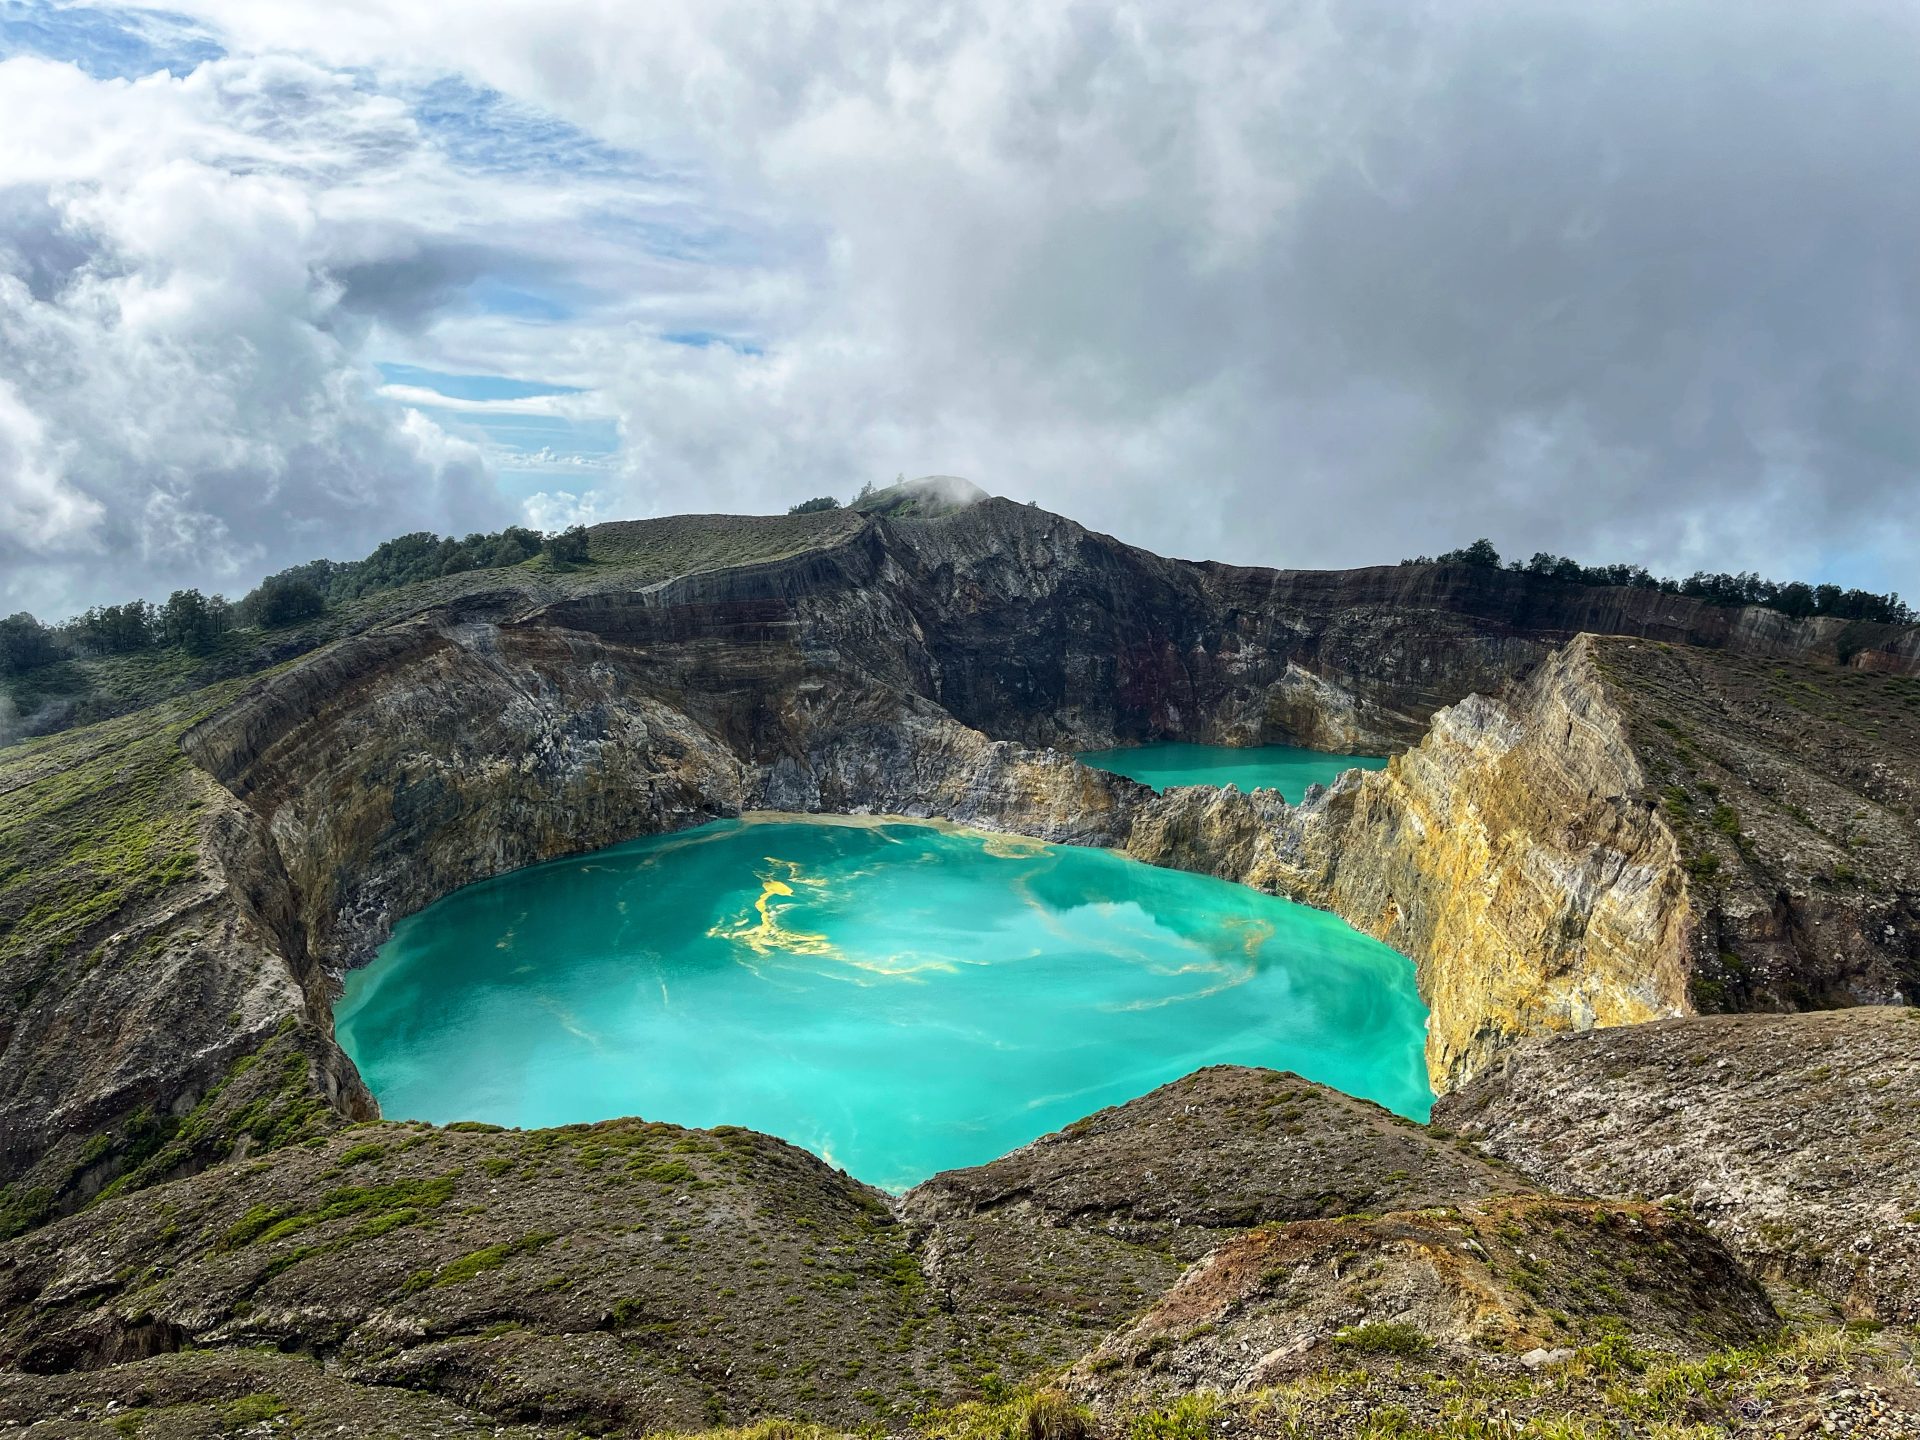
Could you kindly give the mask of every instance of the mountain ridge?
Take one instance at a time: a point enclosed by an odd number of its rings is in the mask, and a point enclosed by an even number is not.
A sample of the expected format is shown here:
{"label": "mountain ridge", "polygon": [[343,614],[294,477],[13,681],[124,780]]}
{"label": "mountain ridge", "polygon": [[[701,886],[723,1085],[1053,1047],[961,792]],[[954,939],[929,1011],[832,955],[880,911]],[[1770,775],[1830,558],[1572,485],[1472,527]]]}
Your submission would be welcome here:
{"label": "mountain ridge", "polygon": [[[396,1150],[417,1132],[386,1123],[330,1033],[339,976],[371,955],[396,921],[457,886],[528,863],[755,809],[936,817],[1213,873],[1331,909],[1410,955],[1432,1010],[1429,1069],[1443,1090],[1499,1085],[1510,1055],[1589,1025],[1707,1025],[1695,1012],[1857,1004],[1920,993],[1920,691],[1898,632],[1857,650],[1833,627],[1649,599],[1619,614],[1651,635],[1562,634],[1606,599],[1475,566],[1257,573],[1166,560],[1026,506],[989,499],[941,516],[678,517],[597,533],[603,560],[571,571],[486,571],[434,582],[306,652],[133,713],[1,749],[0,1233],[0,1325],[16,1367],[92,1366],[211,1394],[212,1369],[119,1370],[158,1350],[271,1342],[332,1356],[341,1324],[365,1325],[361,1378],[535,1424],[549,1413],[511,1375],[549,1375],[560,1415],[644,1428],[696,1419],[804,1407],[849,1424],[856,1379],[757,1386],[668,1356],[641,1262],[608,1261],[638,1307],[605,1324],[527,1294],[551,1228],[464,1224],[435,1239],[445,1211],[353,1178],[358,1144]],[[1456,1267],[1436,1290],[1395,1257],[1508,1244],[1507,1227],[1594,1231],[1595,1284],[1619,1288],[1670,1237],[1718,1341],[1741,1347],[1771,1325],[1729,1254],[1764,1263],[1738,1230],[1676,1229],[1632,1197],[1508,1202],[1469,1177],[1444,1202],[1473,1218],[1270,1216],[1280,1241],[1217,1236],[1221,1284],[1197,1283],[1089,1361],[1073,1392],[1106,1416],[1183,1385],[1247,1386],[1293,1372],[1236,1358],[1261,1335],[1331,1364],[1343,1325],[1394,1325],[1395,1296],[1426,1318],[1436,1376],[1460,1374],[1480,1345],[1462,1315],[1498,1311],[1537,1349],[1602,1344],[1570,1310],[1563,1333],[1500,1264]],[[1162,1214],[1106,1197],[1076,1230],[1085,1197],[1053,1176],[1049,1201],[928,1210],[945,1229],[900,1251],[898,1281],[981,1302],[981,1361],[1029,1375],[1104,1335],[1123,1296],[1149,1306],[1175,1282],[1154,1224],[1219,1228],[1225,1201],[1195,1194]],[[1072,750],[1152,738],[1305,743],[1394,756],[1289,805],[1274,791],[1152,790],[1076,762]],[[1286,1099],[1222,1099],[1256,1139],[1202,1141],[1187,1161],[1208,1186],[1311,1122],[1327,1135],[1374,1136],[1375,1122],[1302,1082]],[[1261,1265],[1316,1265],[1352,1252],[1390,1278],[1374,1299],[1308,1286],[1313,1324],[1296,1332],[1271,1313]],[[1139,1155],[1183,1155],[1185,1121],[1158,1101],[1129,1111],[1114,1185],[1155,1187]],[[373,1308],[323,1319],[304,1290],[352,1236]],[[517,1176],[554,1146],[602,1145],[566,1129],[485,1143],[423,1130],[417,1148],[467,1146]],[[909,1344],[887,1413],[968,1391],[966,1377]],[[1863,1026],[1862,1084],[1902,1073],[1912,1028]],[[1640,1344],[1693,1354],[1682,1309],[1616,1312]],[[1256,1317],[1229,1347],[1185,1337],[1216,1301]],[[217,1297],[295,1275],[269,1325]],[[189,1203],[206,1211],[175,1281],[170,1216]],[[1795,1270],[1834,1302],[1861,1304],[1842,1268]],[[234,1239],[254,1205],[285,1212],[262,1221],[271,1251]],[[458,1325],[436,1330],[422,1296],[460,1300]],[[707,1192],[670,1185],[648,1205],[695,1206]],[[129,1247],[103,1279],[104,1225]],[[0,1396],[55,1393],[0,1373]],[[817,1308],[832,1334],[858,1334],[840,1309]],[[1015,1234],[991,1217],[1018,1211],[1042,1228]],[[397,1172],[388,1184],[439,1185],[447,1174]],[[503,1314],[527,1336],[485,1333]],[[627,1377],[596,1399],[596,1372]]]}

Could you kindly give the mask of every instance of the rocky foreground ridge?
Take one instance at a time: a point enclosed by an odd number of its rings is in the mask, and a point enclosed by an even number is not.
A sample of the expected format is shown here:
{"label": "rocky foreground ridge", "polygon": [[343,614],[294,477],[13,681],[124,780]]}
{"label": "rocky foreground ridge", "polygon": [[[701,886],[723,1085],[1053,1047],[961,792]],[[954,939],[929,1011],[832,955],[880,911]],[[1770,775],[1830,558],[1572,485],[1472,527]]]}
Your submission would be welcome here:
{"label": "rocky foreground ridge", "polygon": [[[536,1132],[376,1123],[105,1202],[0,1248],[0,1423],[28,1436],[207,1435],[259,1427],[357,1435],[649,1433],[797,1414],[834,1428],[958,1434],[1072,1433],[1176,1422],[1270,1435],[1351,1435],[1389,1408],[1406,1434],[1467,1434],[1464,1423],[1537,1423],[1610,1410],[1658,1421],[1708,1414],[1798,1423],[1836,1415],[1892,1435],[1920,1412],[1901,1335],[1784,1327],[1775,1301],[1685,1206],[1550,1193],[1463,1143],[1286,1074],[1217,1067],[973,1170],[938,1177],[895,1203],[784,1143],[739,1130],[691,1131],[633,1120]],[[1048,1371],[1056,1389],[987,1406],[963,1399]]]}
{"label": "rocky foreground ridge", "polygon": [[1859,1315],[1920,1324],[1920,1010],[1903,1007],[1855,1009],[1804,1015],[1715,1016],[1532,1040],[1510,1052],[1495,1070],[1440,1102],[1433,1123],[1476,1141],[1478,1150],[1506,1159],[1546,1186],[1583,1193],[1640,1195],[1664,1200],[1697,1215],[1758,1274],[1814,1285]]}
{"label": "rocky foreground ridge", "polygon": [[[362,1415],[365,1386],[405,1389],[426,1425],[687,1426],[772,1412],[887,1422],[1060,1365],[1071,1400],[1112,1416],[1200,1388],[1263,1394],[1353,1355],[1342,1329],[1401,1325],[1391,1363],[1498,1376],[1518,1352],[1686,1355],[1768,1337],[1778,1322],[1750,1277],[1813,1287],[1820,1304],[1901,1323],[1912,1155],[1895,1148],[1864,1209],[1799,1210],[1805,1181],[1780,1182],[1772,1210],[1750,1199],[1811,1138],[1755,1129],[1733,1101],[1697,1153],[1742,1175],[1734,1214],[1684,1174],[1624,1166],[1613,1131],[1575,1147],[1610,1107],[1618,1037],[1699,1032],[1724,1065],[1642,1067],[1649,1116],[1687,1115],[1705,1084],[1776,1042],[1694,1013],[1910,1004],[1920,982],[1920,637],[1450,566],[1279,573],[1162,560],[1032,508],[989,500],[952,512],[681,518],[598,527],[588,568],[484,572],[367,613],[321,649],[124,717],[0,751],[0,1237],[1,1366],[0,1416],[136,1393],[214,1426],[269,1370],[315,1414]],[[758,808],[937,816],[1215,873],[1334,910],[1414,958],[1433,1017],[1429,1070],[1509,1168],[1295,1080],[1214,1079],[1170,1110],[1166,1091],[979,1171],[938,1178],[896,1206],[765,1138],[638,1125],[507,1136],[386,1126],[330,1033],[335,976],[370,955],[396,919],[467,882],[541,859]],[[1146,738],[1311,744],[1399,754],[1291,807],[1271,792],[1151,791],[1072,762],[1071,749]],[[1766,1020],[1847,1027],[1850,1114],[1873,1135],[1905,1124],[1916,1023],[1902,1010]],[[729,1267],[773,1271],[806,1353],[768,1359],[770,1291],[728,1280],[694,1306],[648,1288],[678,1263],[688,1295]],[[839,1235],[833,1296],[789,1228]],[[1651,1265],[1679,1308],[1641,1297]]]}

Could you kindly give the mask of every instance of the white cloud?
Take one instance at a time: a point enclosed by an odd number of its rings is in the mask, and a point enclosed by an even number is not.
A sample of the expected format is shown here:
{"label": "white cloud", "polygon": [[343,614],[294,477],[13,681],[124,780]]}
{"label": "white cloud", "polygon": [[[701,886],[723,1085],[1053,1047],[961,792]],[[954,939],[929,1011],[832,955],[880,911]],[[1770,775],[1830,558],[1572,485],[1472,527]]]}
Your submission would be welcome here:
{"label": "white cloud", "polygon": [[437,409],[460,413],[490,415],[527,415],[557,417],[593,414],[596,408],[592,400],[566,394],[474,399],[447,395],[424,386],[392,383],[379,387],[379,395],[397,403],[418,408]]}
{"label": "white cloud", "polygon": [[[611,455],[556,451],[549,446],[538,450],[503,452],[501,458],[502,467],[528,472],[547,471],[580,475],[585,472],[617,473],[621,467],[618,458]],[[603,504],[607,497],[599,496],[596,501]],[[609,514],[601,518],[614,518]]]}
{"label": "white cloud", "polygon": [[0,157],[0,231],[15,262],[0,280],[0,366],[7,404],[33,421],[5,427],[58,461],[58,486],[47,459],[15,469],[39,523],[10,524],[0,542],[2,598],[57,614],[85,603],[195,584],[243,588],[270,565],[368,547],[394,530],[509,515],[475,451],[377,402],[358,347],[366,325],[344,310],[324,178],[400,164],[409,126],[389,102],[361,99],[338,78],[297,60],[218,61],[179,81],[162,74],[135,82],[95,80],[68,66],[17,57],[0,65],[0,133],[32,137]]}
{"label": "white cloud", "polygon": [[[106,505],[111,546],[123,507],[86,459],[105,447],[185,510],[184,533],[243,557],[270,553],[248,499],[262,489],[324,495],[335,471],[422,464],[397,415],[614,417],[624,468],[581,500],[611,511],[779,507],[897,473],[954,472],[1166,550],[1272,563],[1365,563],[1491,534],[1503,549],[1798,572],[1915,589],[1920,366],[1920,198],[1904,143],[1920,122],[1910,71],[1920,14],[1878,0],[1628,3],[1143,0],[1103,8],[1016,0],[876,5],[474,0],[461,5],[186,3],[240,58],[129,86],[8,67],[0,128],[30,140],[0,166],[59,220],[16,274],[61,271],[61,245],[87,247],[83,283],[37,304],[74,332],[35,373],[91,374],[91,413],[125,416],[126,436],[91,438],[51,377],[16,380],[73,484]],[[453,164],[409,99],[447,73],[511,96],[515,137]],[[455,524],[486,483],[451,450],[446,479],[355,489],[335,540],[427,524],[423,493]],[[520,376],[587,392],[550,401],[433,401],[360,378],[371,355],[447,371]],[[539,117],[559,117],[646,158],[545,160]],[[302,468],[284,461],[306,411],[308,395],[337,461]],[[557,297],[550,312],[458,303],[481,280]],[[207,356],[180,371],[154,357]]]}
{"label": "white cloud", "polygon": [[525,523],[535,529],[549,533],[566,529],[576,525],[589,525],[617,517],[608,513],[603,507],[603,497],[591,494],[581,495],[565,492],[541,491],[527,498],[524,505]]}
{"label": "white cloud", "polygon": [[73,549],[91,546],[103,512],[98,503],[66,485],[40,419],[23,404],[14,386],[0,378],[0,532],[16,535],[34,547]]}

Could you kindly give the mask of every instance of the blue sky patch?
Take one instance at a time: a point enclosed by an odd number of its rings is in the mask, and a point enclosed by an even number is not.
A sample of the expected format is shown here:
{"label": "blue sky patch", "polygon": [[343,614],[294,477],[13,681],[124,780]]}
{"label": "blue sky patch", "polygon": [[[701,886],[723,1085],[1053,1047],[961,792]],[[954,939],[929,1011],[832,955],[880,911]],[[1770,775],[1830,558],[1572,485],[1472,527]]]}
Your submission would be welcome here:
{"label": "blue sky patch", "polygon": [[628,179],[663,179],[635,153],[610,146],[557,117],[453,76],[427,84],[414,101],[411,110],[419,127],[456,165],[471,172],[522,173],[530,171]]}
{"label": "blue sky patch", "polygon": [[176,75],[186,74],[202,63],[223,57],[225,50],[191,18],[170,12],[54,5],[30,0],[0,0],[0,59],[25,54],[74,63],[95,78],[137,78],[164,69]]}
{"label": "blue sky patch", "polygon": [[381,361],[376,368],[385,384],[429,391],[454,403],[438,406],[424,396],[393,396],[392,400],[419,410],[447,433],[479,446],[489,457],[509,494],[523,496],[552,488],[557,480],[592,481],[612,469],[621,444],[618,424],[609,417],[530,414],[462,408],[467,405],[515,401],[584,393],[577,388],[501,376],[451,373],[411,364]]}
{"label": "blue sky patch", "polygon": [[670,343],[697,348],[705,348],[715,345],[723,346],[743,355],[760,356],[765,353],[761,346],[716,332],[704,330],[688,330],[663,333],[659,338]]}
{"label": "blue sky patch", "polygon": [[474,400],[522,399],[543,396],[581,393],[580,388],[492,375],[457,374],[406,364],[379,362],[376,367],[385,383],[425,387],[453,399]]}

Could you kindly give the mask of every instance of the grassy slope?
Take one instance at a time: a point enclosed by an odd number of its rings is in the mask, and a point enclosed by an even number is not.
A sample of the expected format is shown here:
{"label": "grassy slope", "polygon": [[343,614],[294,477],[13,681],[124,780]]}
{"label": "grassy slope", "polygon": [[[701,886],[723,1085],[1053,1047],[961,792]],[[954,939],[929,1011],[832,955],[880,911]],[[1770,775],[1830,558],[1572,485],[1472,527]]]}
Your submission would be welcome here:
{"label": "grassy slope", "polygon": [[[193,767],[178,745],[181,732],[231,697],[240,682],[229,682],[130,715],[0,750],[0,1037],[11,1037],[37,1001],[51,1006],[107,969],[150,964],[180,937],[160,915],[189,894],[200,873],[200,819],[212,782]],[[333,1113],[312,1094],[308,1061],[315,1036],[291,1020],[253,1053],[240,1056],[188,1115],[140,1113],[58,1151],[70,1173],[32,1177],[0,1188],[0,1237],[20,1232],[72,1201],[73,1187],[108,1168],[119,1177],[101,1193],[143,1185],[230,1153],[243,1132],[257,1148],[269,1148],[328,1129]]]}
{"label": "grassy slope", "polygon": [[[193,876],[198,862],[193,770],[176,743],[188,705],[175,703],[163,714],[130,717],[0,751],[0,1036],[10,1037],[42,991],[68,989],[76,977],[107,959],[105,939],[132,913]],[[47,1217],[58,1198],[54,1186],[24,1182],[0,1187],[0,1236],[11,1235]]]}
{"label": "grassy slope", "polygon": [[845,509],[788,516],[683,515],[636,521],[609,522],[592,528],[589,548],[596,568],[604,567],[635,583],[652,583],[675,576],[746,564],[765,563],[843,542],[858,534],[866,522],[864,515]]}
{"label": "grassy slope", "polygon": [[[1134,1440],[1205,1440],[1209,1437],[1272,1437],[1276,1440],[1605,1440],[1624,1435],[1697,1440],[1821,1433],[1867,1435],[1912,1434],[1890,1426],[1911,1423],[1919,1400],[1910,1377],[1920,1350],[1912,1333],[1818,1323],[1794,1327],[1776,1339],[1687,1359],[1658,1356],[1605,1340],[1525,1378],[1490,1372],[1425,1373],[1387,1361],[1323,1373],[1230,1400],[1203,1391],[1131,1417],[1125,1429],[1109,1428]],[[985,1440],[961,1433],[951,1440]]]}
{"label": "grassy slope", "polygon": [[363,632],[425,608],[492,591],[519,590],[535,601],[591,591],[609,583],[645,585],[684,574],[780,559],[850,539],[867,521],[851,509],[794,516],[767,517],[691,515],[605,523],[590,531],[590,562],[576,566],[555,566],[541,556],[512,567],[470,571],[371,594],[331,608],[324,616],[276,629],[232,631],[204,656],[169,647],[128,655],[69,660],[0,682],[0,692],[30,729],[62,730],[128,714],[233,678],[253,675],[347,635]]}
{"label": "grassy slope", "polygon": [[1609,637],[1595,648],[1604,673],[1616,685],[1664,811],[1681,839],[1695,880],[1709,888],[1740,883],[1786,881],[1838,892],[1885,893],[1913,879],[1920,827],[1920,679]]}
{"label": "grassy slope", "polygon": [[89,946],[131,906],[146,902],[195,873],[195,817],[202,803],[193,768],[178,746],[180,733],[222,697],[224,687],[109,721],[0,750],[0,977],[9,1004],[24,1004],[36,977],[21,968],[30,952],[43,962],[57,962],[73,950]]}
{"label": "grassy slope", "polygon": [[387,591],[341,606],[315,622],[274,632],[238,631],[210,656],[196,657],[175,649],[65,663],[15,681],[18,703],[43,701],[67,680],[86,687],[87,705],[111,712],[113,718],[0,747],[0,1015],[27,1002],[40,972],[113,930],[125,913],[196,873],[195,818],[203,802],[199,777],[178,746],[182,732],[237,694],[244,681],[319,645],[467,595],[511,587],[533,602],[613,584],[641,585],[714,568],[775,560],[851,538],[866,521],[849,510],[789,517],[682,516],[594,527],[591,564],[557,569],[540,559],[499,570],[475,571]]}
{"label": "grassy slope", "polygon": [[[1870,908],[1920,893],[1920,679],[1614,638],[1596,644],[1596,658],[1625,713],[1650,781],[1646,800],[1658,805],[1680,844],[1694,895],[1704,911],[1764,916],[1783,894]],[[1723,938],[1718,970],[1709,966],[1695,978],[1695,1002],[1704,1010],[1750,1007],[1752,975]],[[1820,996],[1787,993],[1771,1003],[1820,1004]]]}
{"label": "grassy slope", "polygon": [[[1099,1420],[1055,1390],[1031,1385],[987,1400],[923,1412],[905,1429],[936,1440],[1251,1440],[1608,1440],[1627,1435],[1687,1440],[1818,1434],[1881,1436],[1913,1434],[1920,1342],[1913,1333],[1815,1322],[1795,1326],[1776,1340],[1683,1361],[1645,1355],[1614,1343],[1591,1346],[1533,1376],[1431,1373],[1360,1363],[1240,1397],[1195,1391],[1158,1407]],[[346,1381],[312,1358],[263,1349],[185,1351],[98,1371],[53,1375],[0,1375],[0,1424],[63,1416],[58,1435],[113,1440],[131,1435],[216,1437],[254,1426],[263,1434],[303,1430],[357,1437],[402,1433],[515,1440],[558,1440],[581,1433],[571,1424],[514,1423],[432,1393]],[[743,1427],[700,1432],[683,1440],[835,1440],[846,1431],[802,1421],[767,1419]]]}

